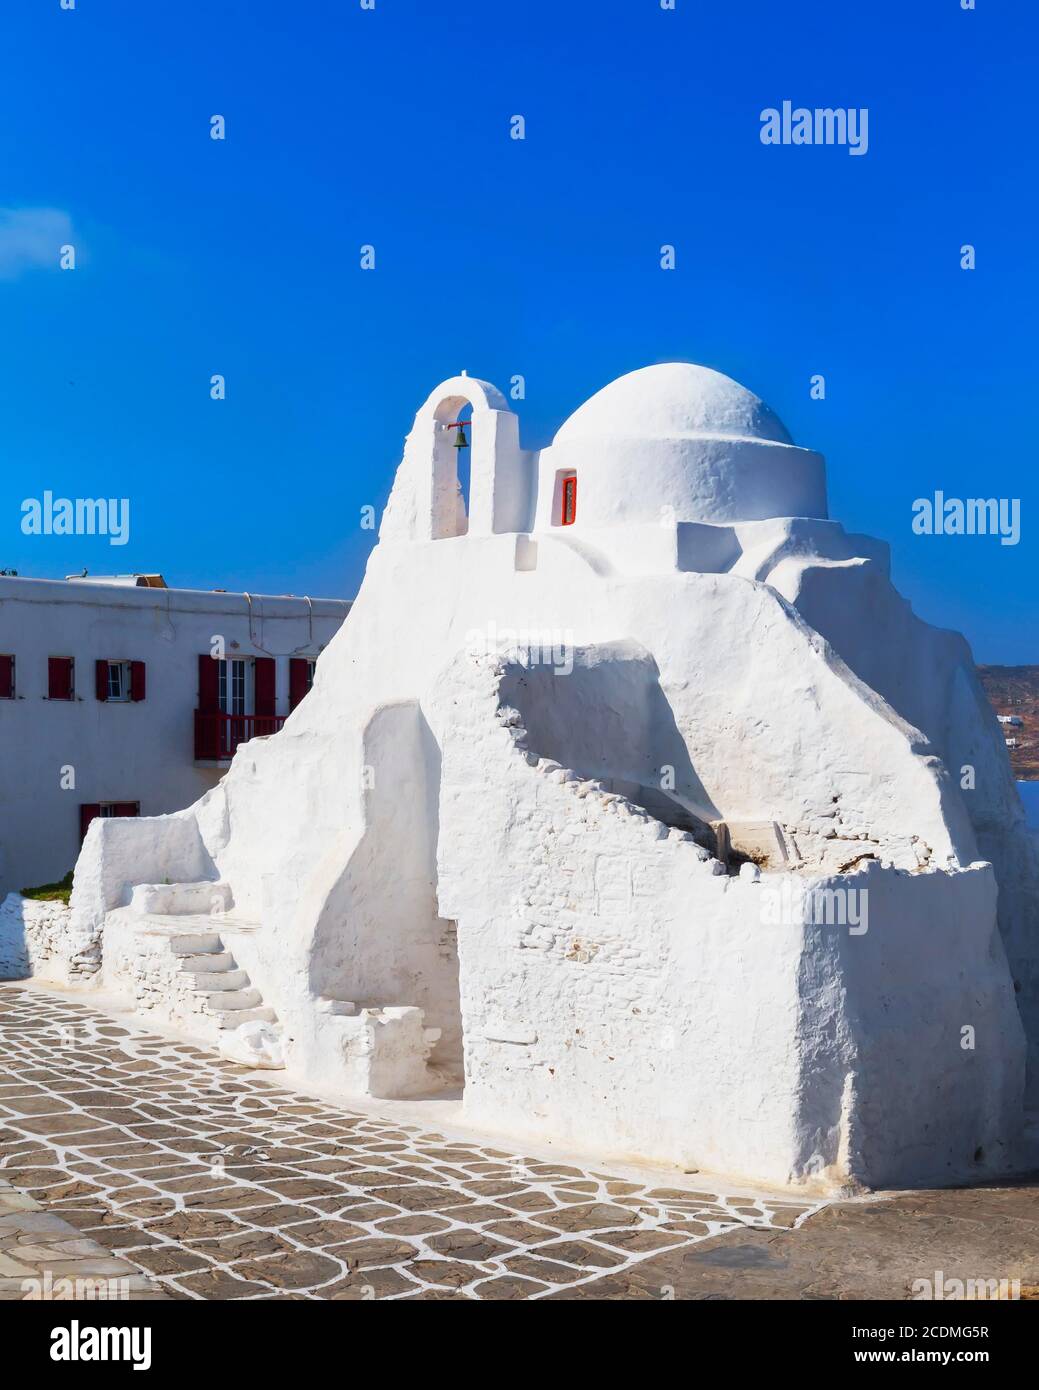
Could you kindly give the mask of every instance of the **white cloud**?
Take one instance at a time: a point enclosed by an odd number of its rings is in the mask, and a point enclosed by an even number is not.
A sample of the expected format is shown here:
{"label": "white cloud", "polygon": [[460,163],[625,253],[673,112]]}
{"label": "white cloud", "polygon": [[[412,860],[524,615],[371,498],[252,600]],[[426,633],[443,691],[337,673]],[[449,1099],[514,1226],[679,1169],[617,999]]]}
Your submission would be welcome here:
{"label": "white cloud", "polygon": [[72,220],[66,212],[51,208],[34,208],[8,209],[0,208],[0,279],[14,279],[27,270],[42,268],[58,269],[60,248],[72,240]]}

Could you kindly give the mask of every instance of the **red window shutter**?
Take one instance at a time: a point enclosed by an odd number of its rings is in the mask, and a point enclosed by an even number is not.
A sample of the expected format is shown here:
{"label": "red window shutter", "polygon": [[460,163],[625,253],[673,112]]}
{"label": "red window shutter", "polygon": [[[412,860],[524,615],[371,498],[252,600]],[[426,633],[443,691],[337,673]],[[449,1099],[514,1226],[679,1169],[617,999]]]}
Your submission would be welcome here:
{"label": "red window shutter", "polygon": [[100,815],[100,804],[94,803],[90,804],[81,804],[80,808],[80,837],[81,843],[84,838],[90,823],[94,818]]}
{"label": "red window shutter", "polygon": [[309,662],[306,658],[290,658],[289,667],[289,697],[290,711],[295,709],[300,703],[308,692]]}
{"label": "red window shutter", "polygon": [[10,655],[0,655],[0,698],[13,698],[14,692],[14,657]]}
{"label": "red window shutter", "polygon": [[276,664],[273,658],[259,657],[254,660],[254,710],[257,717],[270,717],[275,715],[276,691]]}
{"label": "red window shutter", "polygon": [[131,661],[130,666],[130,697],[133,702],[144,701],[146,694],[146,669],[144,661]]}
{"label": "red window shutter", "polygon": [[48,661],[48,697],[53,700],[71,700],[73,693],[73,664],[71,658],[51,657]]}
{"label": "red window shutter", "polygon": [[96,660],[95,665],[95,688],[96,698],[100,701],[106,701],[108,697],[108,660]]}
{"label": "red window shutter", "polygon": [[576,518],[576,498],[577,482],[576,475],[563,480],[561,524],[566,525],[573,524]]}
{"label": "red window shutter", "polygon": [[139,802],[114,803],[114,814],[118,817],[135,817],[139,815]]}
{"label": "red window shutter", "polygon": [[216,713],[219,709],[219,662],[207,653],[198,655],[199,684],[198,701],[198,709],[205,713]]}

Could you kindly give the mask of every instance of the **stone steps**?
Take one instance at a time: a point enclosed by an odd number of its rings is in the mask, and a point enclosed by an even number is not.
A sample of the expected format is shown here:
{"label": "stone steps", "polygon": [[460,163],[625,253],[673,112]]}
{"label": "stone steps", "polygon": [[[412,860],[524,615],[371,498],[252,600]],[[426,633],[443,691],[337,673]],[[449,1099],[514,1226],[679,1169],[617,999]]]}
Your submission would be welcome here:
{"label": "stone steps", "polygon": [[224,993],[248,988],[250,984],[249,976],[243,969],[230,969],[211,971],[202,971],[192,970],[184,972],[191,980],[195,989],[203,993],[210,994]]}
{"label": "stone steps", "polygon": [[131,889],[130,908],[134,914],[145,917],[160,915],[187,915],[225,913],[229,911],[233,902],[230,886],[222,881],[202,881],[158,884],[137,884]]}
{"label": "stone steps", "polygon": [[233,953],[226,948],[220,931],[208,928],[209,917],[185,920],[182,927],[171,924],[169,915],[145,921],[144,934],[168,963],[165,988],[160,986],[157,1006],[167,1017],[167,1021],[189,1033],[203,1034],[215,1040],[248,1023],[278,1024],[277,1015],[274,1009],[264,1003],[261,991],[254,986],[247,970],[240,967]]}
{"label": "stone steps", "polygon": [[259,991],[253,988],[245,988],[222,992],[212,992],[207,994],[208,1006],[211,1011],[223,1014],[253,1009],[262,1005],[262,996]]}
{"label": "stone steps", "polygon": [[232,954],[226,951],[218,951],[207,954],[181,956],[181,969],[190,973],[200,974],[204,973],[209,974],[232,972],[236,967],[236,962]]}
{"label": "stone steps", "polygon": [[185,932],[170,936],[170,948],[173,956],[184,957],[199,954],[223,954],[223,944],[218,932],[203,932],[193,933]]}

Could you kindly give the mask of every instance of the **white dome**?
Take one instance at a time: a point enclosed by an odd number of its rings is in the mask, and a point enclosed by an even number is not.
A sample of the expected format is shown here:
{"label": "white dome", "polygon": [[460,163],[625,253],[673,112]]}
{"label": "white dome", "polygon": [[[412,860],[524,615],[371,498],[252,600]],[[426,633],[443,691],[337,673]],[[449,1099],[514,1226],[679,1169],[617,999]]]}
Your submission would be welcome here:
{"label": "white dome", "polygon": [[792,444],[791,437],[776,414],[754,394],[730,378],[709,368],[687,363],[668,363],[637,369],[608,384],[577,409],[558,430],[554,443],[579,439],[631,437],[646,439],[719,437]]}
{"label": "white dome", "polygon": [[612,526],[660,524],[661,519],[721,525],[779,517],[826,517],[825,465],[819,454],[795,446],[779,418],[754,394],[718,371],[687,363],[666,363],[636,370],[607,385],[571,414],[541,457],[543,484],[540,520],[544,526],[560,526],[562,478],[569,473],[577,475],[575,533]]}

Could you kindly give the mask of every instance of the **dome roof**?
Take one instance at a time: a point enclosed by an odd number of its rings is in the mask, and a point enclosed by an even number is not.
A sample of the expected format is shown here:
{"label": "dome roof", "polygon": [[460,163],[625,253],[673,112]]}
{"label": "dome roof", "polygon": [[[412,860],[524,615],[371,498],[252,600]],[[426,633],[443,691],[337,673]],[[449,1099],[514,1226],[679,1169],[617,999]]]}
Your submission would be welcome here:
{"label": "dome roof", "polygon": [[791,437],[776,414],[755,395],[730,378],[709,368],[687,363],[668,363],[641,368],[622,376],[598,391],[566,420],[554,438],[556,443],[568,440],[625,436],[645,439],[719,437],[791,444]]}

